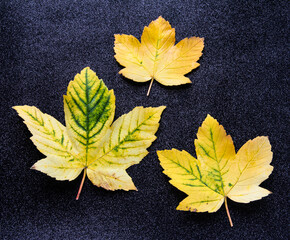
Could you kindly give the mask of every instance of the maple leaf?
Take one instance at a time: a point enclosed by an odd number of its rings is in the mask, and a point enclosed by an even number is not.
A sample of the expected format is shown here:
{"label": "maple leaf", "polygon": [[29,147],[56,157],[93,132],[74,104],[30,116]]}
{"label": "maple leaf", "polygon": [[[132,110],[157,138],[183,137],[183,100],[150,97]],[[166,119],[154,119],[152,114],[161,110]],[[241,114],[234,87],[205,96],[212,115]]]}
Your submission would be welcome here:
{"label": "maple leaf", "polygon": [[35,163],[31,168],[42,172],[58,180],[74,180],[83,170],[83,176],[76,200],[78,199],[86,176],[96,185],[104,188],[108,190],[137,190],[130,176],[127,174],[126,169],[132,165],[140,162],[148,153],[147,149],[156,138],[155,133],[159,126],[160,115],[166,106],[151,108],[136,107],[130,112],[121,116],[112,124],[114,118],[115,108],[115,96],[113,90],[109,90],[104,84],[88,66],[75,76],[74,80],[69,83],[67,93],[64,97],[64,107],[66,127],[50,115],[42,113],[40,110],[33,106],[17,106],[13,107],[24,120],[25,123],[32,134],[31,139],[41,153],[47,156],[47,157]]}
{"label": "maple leaf", "polygon": [[236,202],[245,203],[260,199],[271,193],[267,190],[258,186],[272,173],[273,168],[270,164],[272,157],[271,146],[267,137],[258,137],[245,143],[236,154],[233,142],[231,137],[227,135],[223,127],[215,119],[208,115],[199,129],[196,137],[195,144],[197,158],[195,158],[185,151],[180,151],[176,149],[159,151],[157,153],[165,174],[171,178],[170,183],[174,186],[188,195],[178,206],[177,210],[197,212],[215,212],[225,203],[227,213],[231,226],[233,226],[229,212],[227,202],[227,197]]}
{"label": "maple leaf", "polygon": [[142,82],[151,81],[147,94],[148,97],[154,79],[164,85],[170,86],[191,83],[190,79],[183,76],[199,66],[198,60],[202,54],[202,52],[204,45],[203,38],[193,37],[184,39],[175,45],[175,29],[164,19],[160,16],[157,20],[151,22],[148,27],[145,27],[141,38],[141,44],[138,39],[131,35],[120,34],[115,34],[115,45],[114,49],[116,54],[115,58],[125,68],[118,72],[128,78],[138,82]]}

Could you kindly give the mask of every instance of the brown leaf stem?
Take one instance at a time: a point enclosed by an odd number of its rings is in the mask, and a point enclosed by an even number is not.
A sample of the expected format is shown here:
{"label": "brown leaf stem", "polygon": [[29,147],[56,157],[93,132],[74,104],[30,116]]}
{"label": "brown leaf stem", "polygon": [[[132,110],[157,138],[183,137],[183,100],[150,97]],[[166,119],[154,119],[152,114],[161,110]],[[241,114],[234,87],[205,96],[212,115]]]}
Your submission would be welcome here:
{"label": "brown leaf stem", "polygon": [[231,227],[233,227],[232,219],[231,218],[227,203],[227,197],[225,197],[225,206],[227,214],[230,224]]}
{"label": "brown leaf stem", "polygon": [[153,82],[154,78],[152,78],[150,83],[149,88],[147,94],[148,97],[150,93],[150,92]]}
{"label": "brown leaf stem", "polygon": [[77,200],[78,200],[83,186],[84,182],[86,176],[87,168],[85,168],[84,171],[83,177],[80,185],[76,199]]}

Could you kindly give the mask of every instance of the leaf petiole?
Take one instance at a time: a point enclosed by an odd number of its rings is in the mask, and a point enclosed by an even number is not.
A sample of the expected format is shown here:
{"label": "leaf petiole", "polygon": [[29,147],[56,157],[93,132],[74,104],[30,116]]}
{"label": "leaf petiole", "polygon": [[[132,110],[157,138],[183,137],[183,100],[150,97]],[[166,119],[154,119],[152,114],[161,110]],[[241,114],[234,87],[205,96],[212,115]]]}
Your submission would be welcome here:
{"label": "leaf petiole", "polygon": [[83,178],[82,179],[78,192],[76,199],[77,200],[78,200],[83,186],[86,175],[87,170],[87,166],[86,168],[84,168]]}
{"label": "leaf petiole", "polygon": [[227,202],[227,197],[225,197],[225,206],[227,214],[230,224],[231,227],[233,227],[232,219],[231,218],[228,207]]}
{"label": "leaf petiole", "polygon": [[148,89],[147,96],[149,96],[150,92],[153,82],[154,78],[152,77],[150,84]]}

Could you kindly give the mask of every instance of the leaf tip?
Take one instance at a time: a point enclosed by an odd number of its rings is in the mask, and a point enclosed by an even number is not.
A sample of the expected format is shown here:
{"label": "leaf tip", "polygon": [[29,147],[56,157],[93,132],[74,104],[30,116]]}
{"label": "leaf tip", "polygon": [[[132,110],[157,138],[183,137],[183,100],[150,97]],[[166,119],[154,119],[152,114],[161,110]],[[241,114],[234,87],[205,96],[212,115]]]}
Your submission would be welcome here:
{"label": "leaf tip", "polygon": [[207,114],[206,119],[209,118],[214,118],[209,114]]}
{"label": "leaf tip", "polygon": [[156,153],[160,161],[160,158],[162,154],[162,152],[167,151],[165,150],[157,150]]}
{"label": "leaf tip", "polygon": [[29,168],[32,170],[37,170],[35,164]]}
{"label": "leaf tip", "polygon": [[158,107],[161,112],[163,112],[166,108],[168,106],[161,105],[163,106],[160,106]]}
{"label": "leaf tip", "polygon": [[24,106],[16,105],[18,106],[13,106],[12,109],[13,109],[19,113],[19,111],[22,109],[20,108]]}
{"label": "leaf tip", "polygon": [[206,124],[213,125],[211,124],[218,125],[219,125],[218,121],[213,117],[209,114],[208,113],[205,119],[202,124],[203,126],[204,122]]}
{"label": "leaf tip", "polygon": [[85,67],[82,71],[84,71],[89,70],[87,71],[91,70],[89,66]]}
{"label": "leaf tip", "polygon": [[154,21],[165,21],[165,20],[161,15]]}
{"label": "leaf tip", "polygon": [[114,34],[114,40],[115,38],[114,42],[115,46],[114,46],[115,48],[116,44],[123,42],[121,41],[122,39],[122,35],[124,34]]}

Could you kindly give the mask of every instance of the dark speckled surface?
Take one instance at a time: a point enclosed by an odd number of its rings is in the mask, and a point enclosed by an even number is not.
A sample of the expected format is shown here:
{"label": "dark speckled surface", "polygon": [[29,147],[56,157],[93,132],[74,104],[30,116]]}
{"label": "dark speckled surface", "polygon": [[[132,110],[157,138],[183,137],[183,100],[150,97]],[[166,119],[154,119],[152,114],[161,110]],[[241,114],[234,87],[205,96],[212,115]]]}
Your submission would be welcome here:
{"label": "dark speckled surface", "polygon": [[[1,239],[183,239],[288,239],[288,219],[289,153],[288,149],[289,139],[288,75],[287,16],[289,5],[287,1],[165,1],[154,0],[142,1],[4,1],[0,3],[1,30],[0,35],[0,69],[1,165]],[[139,191],[124,191],[110,192],[96,187],[86,180],[79,202],[75,198],[81,177],[71,182],[60,182],[30,168],[35,162],[43,157],[30,140],[30,133],[11,107],[15,105],[33,105],[64,123],[63,98],[69,81],[86,66],[90,66],[110,89],[114,89],[116,97],[116,117],[128,112],[137,105],[152,106],[166,105],[156,140],[149,149],[150,153],[137,165],[130,167],[128,171]],[[194,155],[194,141],[197,130],[208,113],[217,118],[234,140],[237,150],[247,141],[261,135],[269,136],[274,153],[273,162],[274,170],[271,176],[261,185],[274,193],[262,200],[246,204],[228,202],[235,227],[230,228],[224,207],[214,214],[204,214],[176,211],[176,206],[186,195],[170,185],[158,162],[156,150],[175,148],[186,150]],[[138,84],[124,78],[117,73],[122,67],[115,61],[113,47],[115,33],[132,34],[140,39],[143,27],[161,15],[176,29],[177,41],[194,35],[205,38],[205,48],[200,67],[187,75],[193,81],[191,85],[176,87],[166,87],[154,82],[149,99],[146,94],[149,83]]]}

